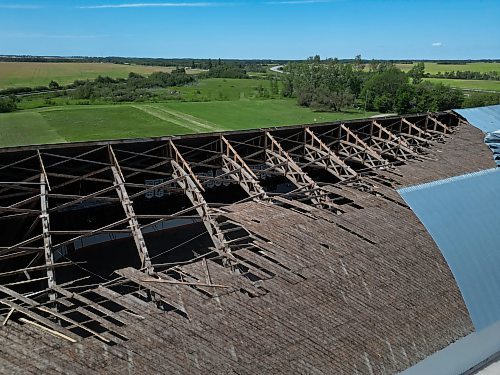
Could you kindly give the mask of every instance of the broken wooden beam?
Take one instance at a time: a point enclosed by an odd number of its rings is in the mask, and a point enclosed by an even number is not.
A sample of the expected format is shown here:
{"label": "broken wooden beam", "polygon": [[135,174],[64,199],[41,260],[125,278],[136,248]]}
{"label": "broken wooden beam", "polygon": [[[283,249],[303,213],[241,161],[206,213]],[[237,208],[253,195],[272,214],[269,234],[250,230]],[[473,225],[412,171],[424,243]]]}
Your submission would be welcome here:
{"label": "broken wooden beam", "polygon": [[269,200],[269,198],[264,190],[258,181],[258,178],[232,146],[228,140],[221,134],[222,165],[222,171],[230,175],[232,179],[236,181],[247,194],[255,200]]}
{"label": "broken wooden beam", "polygon": [[112,165],[111,169],[113,173],[114,180],[114,184],[116,191],[129,222],[130,229],[139,254],[142,266],[148,274],[153,274],[154,270],[145,241],[144,237],[142,232],[133,207],[132,202],[125,187],[125,183],[123,175],[121,172],[119,163],[114,153],[111,145],[109,145],[109,152]]}
{"label": "broken wooden beam", "polygon": [[341,124],[339,130],[339,154],[344,157],[344,160],[354,160],[362,164],[369,169],[373,169],[388,166],[388,161],[383,158],[379,153],[374,150],[357,135],[344,124]]}
{"label": "broken wooden beam", "polygon": [[266,164],[274,170],[280,173],[290,181],[297,187],[302,189],[303,193],[310,199],[312,203],[320,208],[325,208],[334,210],[336,212],[340,211],[337,205],[332,202],[327,195],[322,195],[320,188],[314,180],[309,176],[302,169],[291,157],[267,130],[265,136],[267,141],[265,150],[266,154]]}
{"label": "broken wooden beam", "polygon": [[309,128],[305,128],[304,133],[304,157],[308,162],[312,163],[321,168],[326,170],[342,181],[357,177],[357,173],[343,161]]}
{"label": "broken wooden beam", "polygon": [[[48,202],[47,189],[49,186],[46,173],[41,173],[40,178],[41,181],[40,186],[41,192],[40,196],[41,200],[41,219],[43,235],[44,251],[45,260],[47,276],[47,282],[49,290],[49,298],[53,303],[56,298],[56,293],[52,291],[52,290],[56,283],[54,264],[54,259],[50,229],[50,222],[48,210]],[[42,160],[39,161],[43,164]]]}

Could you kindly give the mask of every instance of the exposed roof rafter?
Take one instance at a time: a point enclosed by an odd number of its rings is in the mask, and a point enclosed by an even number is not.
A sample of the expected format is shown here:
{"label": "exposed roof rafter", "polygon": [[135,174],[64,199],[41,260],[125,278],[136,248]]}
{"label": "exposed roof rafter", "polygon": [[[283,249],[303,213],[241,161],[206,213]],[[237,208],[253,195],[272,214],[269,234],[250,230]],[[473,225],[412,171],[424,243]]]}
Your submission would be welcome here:
{"label": "exposed roof rafter", "polygon": [[359,175],[341,159],[309,128],[304,128],[304,157],[308,162],[325,169],[333,175],[342,181],[348,179],[355,178]]}

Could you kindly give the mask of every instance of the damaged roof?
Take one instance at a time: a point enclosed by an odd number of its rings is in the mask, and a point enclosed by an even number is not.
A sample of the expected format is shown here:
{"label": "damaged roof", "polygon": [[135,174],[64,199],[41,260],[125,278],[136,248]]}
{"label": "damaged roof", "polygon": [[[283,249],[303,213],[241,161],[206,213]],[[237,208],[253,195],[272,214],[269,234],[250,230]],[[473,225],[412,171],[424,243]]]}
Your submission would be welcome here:
{"label": "damaged roof", "polygon": [[494,167],[480,131],[451,112],[171,138],[0,149],[0,258],[0,312],[4,323],[0,330],[0,367],[3,372],[118,373],[238,374],[271,373],[394,373],[405,369],[473,331],[472,321],[451,270],[428,232],[397,192],[398,188]]}

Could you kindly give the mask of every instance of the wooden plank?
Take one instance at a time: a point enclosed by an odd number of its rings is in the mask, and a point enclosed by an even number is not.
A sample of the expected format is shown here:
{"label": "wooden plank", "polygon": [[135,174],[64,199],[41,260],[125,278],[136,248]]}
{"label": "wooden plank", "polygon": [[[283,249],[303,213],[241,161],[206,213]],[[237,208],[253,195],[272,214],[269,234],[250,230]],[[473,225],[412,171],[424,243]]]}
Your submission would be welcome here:
{"label": "wooden plank", "polygon": [[69,336],[61,333],[57,331],[53,330],[42,325],[24,318],[19,318],[19,322],[20,321],[24,323],[30,324],[44,331],[49,333],[54,336],[62,338],[69,341],[73,343],[76,343],[77,341]]}
{"label": "wooden plank", "polygon": [[129,267],[116,271],[116,273],[122,276],[159,295],[169,304],[181,311],[185,312],[184,307],[181,300],[179,304],[180,298],[180,291],[177,285],[173,285],[167,286],[150,283],[143,281],[146,276],[145,274],[133,268]]}
{"label": "wooden plank", "polygon": [[200,283],[194,282],[184,282],[172,280],[168,280],[163,278],[143,278],[145,279],[141,279],[141,281],[146,282],[156,283],[171,284],[176,285],[197,286],[205,287],[222,288],[231,288],[230,286],[215,284]]}
{"label": "wooden plank", "polygon": [[[13,275],[24,273],[25,271],[28,272],[45,270],[47,269],[47,265],[42,265],[44,266],[37,266],[29,267],[21,269],[0,273],[0,277],[12,276]],[[62,267],[81,263],[83,262],[73,262],[70,261],[66,262],[54,263],[53,267],[55,268],[58,267]]]}
{"label": "wooden plank", "polygon": [[5,299],[0,299],[0,303],[8,306],[27,316],[32,319],[56,332],[69,337],[76,342],[80,339],[77,335],[65,329],[54,323],[48,319],[25,308],[20,305]]}
{"label": "wooden plank", "polygon": [[[52,309],[47,308],[24,296],[3,286],[0,286],[0,291],[26,303],[33,307],[60,319],[68,322],[88,332],[106,342],[110,341],[103,337],[101,335],[94,331],[66,316]],[[12,302],[5,300],[0,300],[1,303],[7,304]],[[10,306],[17,309],[19,309],[14,306]],[[24,309],[26,311],[30,310]]]}
{"label": "wooden plank", "polygon": [[114,313],[110,310],[107,309],[103,306],[77,293],[70,292],[63,288],[55,285],[54,290],[57,292],[61,294],[67,298],[71,298],[81,302],[82,303],[86,306],[92,307],[93,308],[99,311],[107,316],[112,316]]}
{"label": "wooden plank", "polygon": [[298,283],[305,280],[292,272],[290,270],[259,255],[250,250],[241,250],[235,253],[237,256],[241,256],[245,259],[262,267],[263,268],[273,272],[276,276],[281,278],[292,284]]}

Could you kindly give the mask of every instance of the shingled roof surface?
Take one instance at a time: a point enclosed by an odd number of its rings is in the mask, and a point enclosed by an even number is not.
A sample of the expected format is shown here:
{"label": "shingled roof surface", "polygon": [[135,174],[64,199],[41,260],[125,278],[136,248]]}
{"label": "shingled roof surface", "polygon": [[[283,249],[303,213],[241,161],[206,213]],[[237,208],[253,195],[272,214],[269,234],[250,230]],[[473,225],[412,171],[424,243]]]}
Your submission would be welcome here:
{"label": "shingled roof surface", "polygon": [[[483,143],[481,132],[450,113],[438,115],[445,131],[439,137],[437,128],[427,128],[428,114],[409,120],[433,139],[427,143],[409,130],[404,138],[401,132],[402,118],[379,120],[390,132],[386,139],[387,149],[378,148],[385,136],[375,137],[372,120],[354,123],[350,129],[363,140],[356,155],[366,146],[380,151],[381,161],[390,160],[388,164],[377,165],[377,155],[372,155],[373,168],[366,168],[370,154],[356,164],[364,164],[358,169],[346,167],[345,148],[335,146],[335,154],[343,159],[337,162],[353,177],[338,176],[340,181],[315,183],[297,181],[313,162],[296,157],[293,142],[296,130],[304,137],[304,127],[273,132],[265,146],[265,163],[275,166],[265,171],[279,173],[283,165],[293,168],[282,173],[287,176],[294,173],[297,190],[283,194],[259,191],[264,175],[246,167],[257,157],[241,134],[225,136],[235,146],[226,150],[240,166],[238,181],[252,199],[210,207],[210,211],[198,211],[214,242],[195,257],[170,265],[148,265],[144,244],[136,243],[143,264],[117,269],[112,280],[91,285],[53,282],[47,287],[26,291],[27,281],[1,281],[0,300],[4,324],[0,329],[0,369],[2,373],[90,373],[257,374],[261,373],[280,374],[394,373],[405,369],[473,331],[473,325],[457,285],[443,256],[426,230],[394,189],[493,167],[490,151]],[[173,176],[192,202],[198,191],[196,177],[204,187],[206,182],[197,169],[208,165],[194,156],[189,160],[194,147],[180,139],[169,156],[174,169]],[[133,218],[146,219],[146,215],[134,214],[131,200],[123,196],[125,183],[133,173],[146,173],[123,165],[128,159],[119,157],[117,144],[109,157],[122,167],[114,176],[120,202],[109,199],[112,204],[124,206],[130,230],[135,237]],[[56,180],[43,156],[57,151],[40,151],[43,178]],[[22,149],[6,153],[6,161],[21,160],[32,150]],[[34,252],[21,243],[2,246],[1,255],[8,257],[10,249]],[[96,244],[80,251],[96,249],[104,253],[106,244]],[[320,154],[319,161],[337,161],[336,156]],[[324,126],[321,139],[333,149]],[[56,244],[32,242],[47,251]],[[34,270],[57,269],[57,262]],[[407,146],[408,154],[392,153],[397,144],[398,151]],[[3,270],[2,280],[18,270]],[[198,197],[194,208],[207,207]],[[246,136],[249,140],[262,134],[257,131]],[[391,138],[393,133],[405,140],[406,144]],[[243,232],[238,237],[221,239],[226,235]],[[371,124],[370,134],[366,135],[361,129]],[[52,193],[55,200],[57,188],[52,182]],[[247,177],[255,172],[258,180]],[[45,239],[52,232],[45,229]]]}

